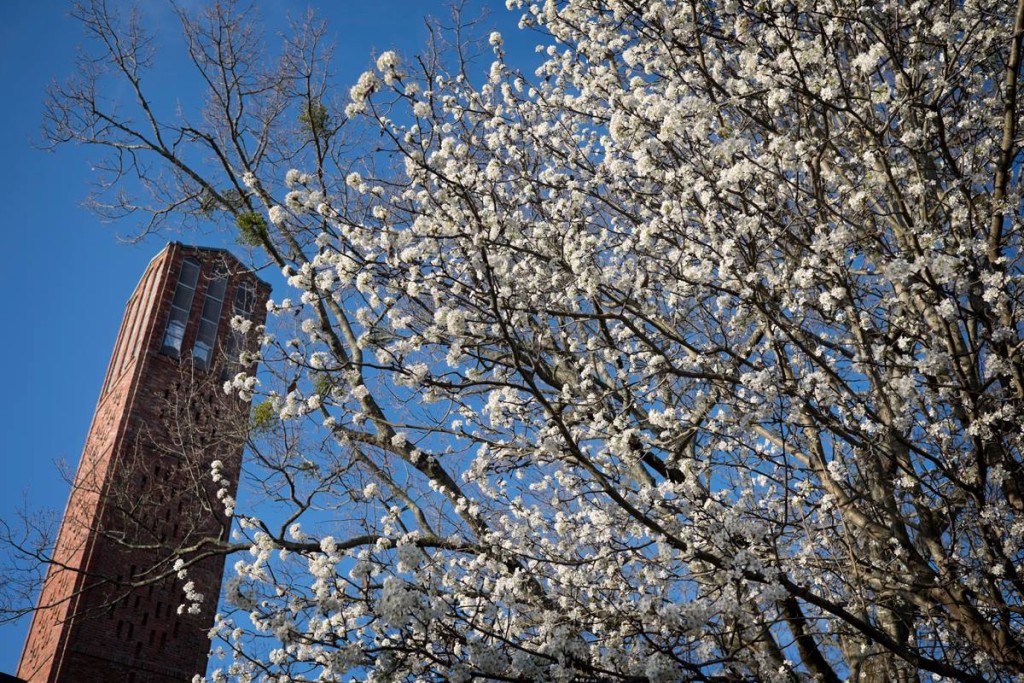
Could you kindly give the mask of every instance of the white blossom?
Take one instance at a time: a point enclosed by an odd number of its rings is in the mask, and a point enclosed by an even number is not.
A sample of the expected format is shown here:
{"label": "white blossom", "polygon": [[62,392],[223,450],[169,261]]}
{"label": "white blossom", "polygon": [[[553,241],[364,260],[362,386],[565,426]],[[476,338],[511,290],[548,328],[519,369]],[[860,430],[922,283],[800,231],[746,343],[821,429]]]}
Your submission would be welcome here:
{"label": "white blossom", "polygon": [[267,680],[311,675],[327,680],[818,680],[1012,680],[1024,671],[1022,437],[1024,406],[1021,194],[1016,152],[1020,84],[1012,86],[1016,4],[996,3],[712,3],[508,0],[539,47],[534,63],[513,63],[511,34],[490,33],[490,64],[413,61],[385,51],[351,89],[344,152],[319,168],[307,139],[297,140],[294,164],[311,169],[262,182],[280,202],[268,214],[286,289],[261,335],[262,383],[243,372],[225,382],[224,391],[260,401],[253,421],[254,463],[266,520],[232,498],[223,467],[210,468],[218,498],[236,518],[242,553],[232,590],[241,620],[217,629]]}

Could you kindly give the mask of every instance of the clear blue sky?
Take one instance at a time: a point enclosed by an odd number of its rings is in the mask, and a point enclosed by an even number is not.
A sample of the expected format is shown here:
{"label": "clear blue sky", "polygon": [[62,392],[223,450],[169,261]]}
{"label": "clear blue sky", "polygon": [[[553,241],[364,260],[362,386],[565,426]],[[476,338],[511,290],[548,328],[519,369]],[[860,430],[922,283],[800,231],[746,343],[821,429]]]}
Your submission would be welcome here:
{"label": "clear blue sky", "polygon": [[[52,154],[38,150],[41,107],[46,83],[72,73],[75,50],[85,40],[77,23],[66,14],[72,3],[53,0],[3,0],[0,4],[0,82],[4,87],[4,102],[0,107],[0,196],[7,212],[2,222],[0,289],[3,295],[0,353],[7,377],[0,399],[0,519],[16,524],[18,510],[26,501],[31,508],[62,511],[70,489],[54,464],[62,459],[74,468],[81,450],[125,304],[146,263],[168,239],[216,245],[223,237],[180,235],[155,236],[138,245],[121,244],[115,235],[129,233],[131,226],[104,224],[82,206],[91,178],[89,149],[65,147]],[[321,0],[322,12],[336,41],[339,82],[345,89],[370,62],[371,53],[393,48],[411,54],[426,42],[423,15],[447,16],[446,3],[439,0],[375,0],[367,2]],[[14,673],[28,625],[28,619],[0,627],[0,672]],[[307,3],[276,0],[258,2],[263,22],[273,34],[288,12],[302,14]],[[493,12],[486,23],[513,40],[515,18],[504,10],[504,0],[477,0],[475,12],[484,7]],[[143,2],[152,22],[168,21],[157,29],[160,42],[172,47],[178,33],[160,0]],[[194,94],[180,93],[186,105]]]}

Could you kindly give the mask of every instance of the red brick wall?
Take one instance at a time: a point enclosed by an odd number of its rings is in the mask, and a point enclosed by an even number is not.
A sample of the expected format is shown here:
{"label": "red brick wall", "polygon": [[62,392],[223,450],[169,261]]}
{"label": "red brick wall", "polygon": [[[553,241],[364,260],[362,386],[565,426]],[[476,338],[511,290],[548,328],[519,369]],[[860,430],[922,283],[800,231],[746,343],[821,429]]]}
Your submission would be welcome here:
{"label": "red brick wall", "polygon": [[[195,341],[208,281],[215,263],[223,263],[231,273],[220,318],[218,344],[227,339],[235,289],[243,279],[258,285],[254,324],[262,324],[269,289],[225,252],[171,244],[150,264],[129,301],[59,535],[55,553],[23,652],[17,675],[31,683],[187,681],[205,670],[209,641],[205,635],[212,624],[224,563],[223,556],[211,556],[189,570],[188,578],[205,597],[200,615],[176,613],[185,598],[171,562],[185,548],[199,548],[185,558],[203,552],[202,540],[224,538],[229,526],[209,475],[210,462],[220,458],[233,488],[237,485],[248,405],[222,392],[222,366],[217,362],[208,372],[194,368],[189,352]],[[193,300],[180,360],[160,354],[167,318],[183,259],[189,255],[202,262],[202,272]]]}

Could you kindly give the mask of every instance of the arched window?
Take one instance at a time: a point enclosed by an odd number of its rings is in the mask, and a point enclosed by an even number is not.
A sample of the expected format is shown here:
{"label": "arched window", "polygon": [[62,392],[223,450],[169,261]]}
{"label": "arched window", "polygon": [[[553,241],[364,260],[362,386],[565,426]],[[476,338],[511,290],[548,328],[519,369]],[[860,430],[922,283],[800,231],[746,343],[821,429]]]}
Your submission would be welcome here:
{"label": "arched window", "polygon": [[197,366],[205,369],[211,365],[228,277],[227,272],[219,268],[214,274],[207,288],[201,319],[193,351],[193,357]]}
{"label": "arched window", "polygon": [[183,262],[176,287],[162,346],[163,352],[174,357],[179,357],[184,338],[193,299],[201,268],[200,264],[196,259],[186,258]]}

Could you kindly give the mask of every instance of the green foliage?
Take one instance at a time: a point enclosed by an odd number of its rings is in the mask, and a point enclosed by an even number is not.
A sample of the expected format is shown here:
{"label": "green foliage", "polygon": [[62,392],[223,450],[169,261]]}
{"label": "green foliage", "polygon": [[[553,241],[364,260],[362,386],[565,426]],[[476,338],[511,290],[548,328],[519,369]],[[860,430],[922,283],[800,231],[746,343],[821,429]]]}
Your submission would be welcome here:
{"label": "green foliage", "polygon": [[238,235],[237,239],[239,243],[249,246],[262,246],[268,238],[267,227],[266,221],[261,213],[254,212],[239,213],[236,217],[236,224],[238,228]]}
{"label": "green foliage", "polygon": [[278,417],[277,412],[269,401],[264,401],[255,405],[252,410],[250,421],[252,430],[258,433],[266,433],[270,431],[278,421]]}
{"label": "green foliage", "polygon": [[320,138],[329,137],[330,133],[328,130],[331,120],[329,112],[326,106],[317,99],[308,104],[300,114],[298,120],[303,129]]}
{"label": "green foliage", "polygon": [[321,374],[316,377],[314,381],[314,389],[315,393],[321,396],[329,396],[333,388],[334,384],[332,377],[327,374]]}

